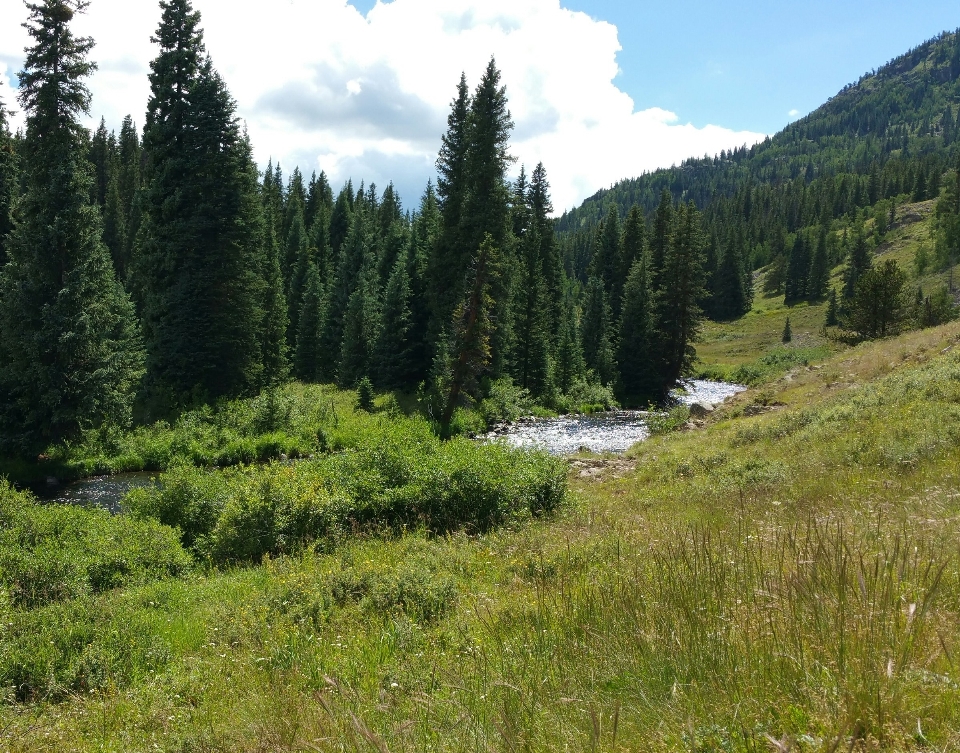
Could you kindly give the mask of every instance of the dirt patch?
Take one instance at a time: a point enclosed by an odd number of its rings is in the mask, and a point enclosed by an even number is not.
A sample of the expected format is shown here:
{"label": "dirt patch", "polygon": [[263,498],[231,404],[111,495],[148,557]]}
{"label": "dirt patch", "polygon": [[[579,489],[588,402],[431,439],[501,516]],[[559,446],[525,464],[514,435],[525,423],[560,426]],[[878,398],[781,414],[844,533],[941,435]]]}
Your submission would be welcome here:
{"label": "dirt patch", "polygon": [[590,459],[570,458],[569,462],[571,473],[574,477],[597,482],[612,479],[622,478],[635,470],[637,464],[635,460],[620,458]]}

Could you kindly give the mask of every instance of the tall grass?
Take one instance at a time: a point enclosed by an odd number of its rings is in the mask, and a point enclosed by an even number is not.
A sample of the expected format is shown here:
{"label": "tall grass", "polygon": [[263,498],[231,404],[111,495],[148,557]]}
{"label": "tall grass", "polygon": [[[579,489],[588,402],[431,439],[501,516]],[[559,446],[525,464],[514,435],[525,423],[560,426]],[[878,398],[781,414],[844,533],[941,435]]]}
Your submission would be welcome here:
{"label": "tall grass", "polygon": [[[914,348],[912,338],[860,347],[816,370],[768,387],[778,411],[749,418],[727,408],[704,431],[658,435],[633,451],[637,471],[623,479],[571,479],[574,503],[546,518],[519,515],[519,524],[487,530],[471,522],[442,536],[419,531],[402,535],[353,537],[298,554],[263,555],[262,565],[127,588],[35,609],[8,611],[0,637],[0,668],[12,700],[0,708],[0,747],[15,751],[111,750],[238,751],[819,751],[960,751],[960,562],[960,449],[955,428],[960,424],[960,357],[947,349],[960,335],[955,324]],[[371,469],[351,454],[304,464],[304,486],[358,462],[357,484],[330,483],[352,503],[384,506],[409,487],[453,487],[448,466],[469,472],[471,456],[452,466],[414,431],[410,446],[386,447]],[[280,466],[234,474],[217,517],[262,481],[299,471]],[[493,462],[475,472],[487,485],[504,473]],[[410,470],[407,455],[423,457],[424,476]],[[21,669],[19,702],[9,679]]]}

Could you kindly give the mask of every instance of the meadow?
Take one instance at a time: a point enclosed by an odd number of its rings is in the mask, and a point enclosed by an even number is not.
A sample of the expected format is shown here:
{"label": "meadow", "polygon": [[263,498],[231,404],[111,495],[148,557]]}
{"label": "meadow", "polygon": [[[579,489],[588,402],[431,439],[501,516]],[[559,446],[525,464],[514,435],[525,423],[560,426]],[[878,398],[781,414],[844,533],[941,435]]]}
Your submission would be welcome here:
{"label": "meadow", "polygon": [[[357,493],[353,500],[394,499],[438,477],[437,489],[448,493],[450,468],[474,469],[444,456],[482,450],[446,449],[429,436],[386,450],[398,471],[392,482],[353,453],[292,467],[279,465],[221,471],[182,469],[164,489],[132,502],[128,525],[184,524],[193,503],[212,505],[213,531],[180,538],[190,569],[163,574],[148,562],[113,589],[88,588],[41,605],[18,601],[6,586],[0,634],[0,675],[9,695],[0,712],[0,741],[10,751],[549,750],[810,750],[960,750],[960,679],[956,668],[960,615],[958,464],[960,454],[960,326],[953,324],[848,349],[764,383],[721,408],[702,430],[665,433],[633,449],[628,473],[619,462],[598,475],[570,474],[567,500],[499,493],[493,480],[526,479],[530,489],[556,489],[557,470],[548,462],[492,460],[476,476],[488,479],[491,499],[527,501],[489,517],[447,524],[423,513],[319,529],[284,546],[298,495],[319,478],[357,478],[380,494]],[[264,521],[272,544],[237,558],[218,558],[218,537],[239,530],[231,520]],[[403,459],[422,452],[436,465],[411,475]],[[288,476],[288,496],[266,494]],[[344,505],[350,501],[349,483],[338,484]]]}

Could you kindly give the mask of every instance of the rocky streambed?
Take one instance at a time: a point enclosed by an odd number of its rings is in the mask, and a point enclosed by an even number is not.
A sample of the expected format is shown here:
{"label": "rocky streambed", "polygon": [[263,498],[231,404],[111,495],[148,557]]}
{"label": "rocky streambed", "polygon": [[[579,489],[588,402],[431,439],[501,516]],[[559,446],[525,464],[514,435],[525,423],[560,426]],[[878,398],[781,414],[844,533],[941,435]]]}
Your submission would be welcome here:
{"label": "rocky streambed", "polygon": [[[487,435],[487,439],[501,439],[516,447],[542,448],[554,455],[569,455],[582,451],[621,454],[635,444],[648,438],[650,433],[648,428],[649,412],[621,410],[589,415],[571,415],[545,419],[527,418],[512,424],[502,426]],[[673,396],[679,403],[691,406],[691,414],[696,417],[711,412],[714,406],[747,389],[741,385],[701,380],[690,380],[680,389],[674,391]]]}

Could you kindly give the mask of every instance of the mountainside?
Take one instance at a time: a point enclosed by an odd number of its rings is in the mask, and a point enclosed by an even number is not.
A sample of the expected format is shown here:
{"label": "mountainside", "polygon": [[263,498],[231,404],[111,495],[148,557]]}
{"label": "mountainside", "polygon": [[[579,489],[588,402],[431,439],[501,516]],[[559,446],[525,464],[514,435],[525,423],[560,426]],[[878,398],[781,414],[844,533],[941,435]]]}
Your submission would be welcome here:
{"label": "mountainside", "polygon": [[960,29],[928,41],[850,85],[817,110],[754,147],[723,152],[714,159],[700,158],[621,182],[592,196],[578,208],[564,214],[557,222],[569,272],[585,280],[596,227],[613,206],[623,218],[634,204],[650,215],[666,190],[676,201],[693,201],[706,215],[708,233],[727,236],[732,219],[744,223],[743,257],[755,270],[780,254],[778,226],[790,233],[811,225],[822,225],[883,200],[905,196],[917,200],[936,197],[944,170],[953,164],[960,149],[958,106],[960,102]]}

